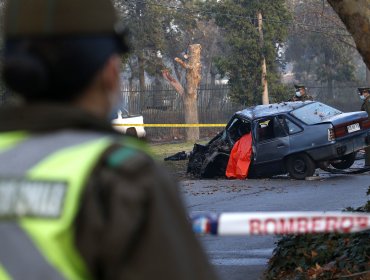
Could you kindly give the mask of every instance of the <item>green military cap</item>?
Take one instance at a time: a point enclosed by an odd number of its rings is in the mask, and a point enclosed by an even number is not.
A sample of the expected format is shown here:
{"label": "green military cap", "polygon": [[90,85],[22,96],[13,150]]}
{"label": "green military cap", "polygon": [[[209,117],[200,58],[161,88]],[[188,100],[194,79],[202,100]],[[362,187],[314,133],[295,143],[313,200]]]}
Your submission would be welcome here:
{"label": "green military cap", "polygon": [[73,36],[106,35],[114,34],[123,39],[125,32],[117,30],[117,19],[115,10],[111,0],[7,0],[5,8],[5,36],[9,39],[29,37],[44,37]]}
{"label": "green military cap", "polygon": [[358,91],[360,95],[361,95],[366,92],[370,93],[370,87],[360,87],[362,88],[358,88]]}
{"label": "green military cap", "polygon": [[294,86],[297,90],[300,89],[305,89],[307,88],[303,85],[299,85],[295,84]]}

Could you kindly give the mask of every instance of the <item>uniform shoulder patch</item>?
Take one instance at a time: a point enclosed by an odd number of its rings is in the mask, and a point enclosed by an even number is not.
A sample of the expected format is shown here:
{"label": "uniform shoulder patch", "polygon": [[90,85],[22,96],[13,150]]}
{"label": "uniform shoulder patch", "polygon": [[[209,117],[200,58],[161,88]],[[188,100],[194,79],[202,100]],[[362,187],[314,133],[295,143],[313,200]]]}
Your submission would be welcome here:
{"label": "uniform shoulder patch", "polygon": [[125,147],[123,147],[115,151],[111,154],[109,156],[107,159],[107,162],[110,167],[116,167],[120,165],[124,162],[128,160],[137,154],[138,154],[138,151],[134,149]]}
{"label": "uniform shoulder patch", "polygon": [[67,182],[51,181],[43,181],[12,178],[0,178],[0,219],[7,219],[25,217],[50,218],[59,218],[61,214],[63,207],[67,189]]}
{"label": "uniform shoulder patch", "polygon": [[121,137],[116,139],[116,143],[119,143],[118,147],[107,156],[107,161],[108,166],[113,167],[117,167],[123,164],[128,165],[124,163],[131,161],[130,159],[147,157],[151,157],[151,152],[146,143],[138,139],[133,138],[129,137]]}

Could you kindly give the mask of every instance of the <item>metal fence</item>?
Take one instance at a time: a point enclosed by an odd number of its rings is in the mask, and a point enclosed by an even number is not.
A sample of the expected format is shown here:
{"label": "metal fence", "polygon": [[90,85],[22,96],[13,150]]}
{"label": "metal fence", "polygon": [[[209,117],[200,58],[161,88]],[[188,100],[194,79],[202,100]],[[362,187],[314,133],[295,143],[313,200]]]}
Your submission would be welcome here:
{"label": "metal fence", "polygon": [[[123,104],[131,114],[142,114],[144,118],[144,123],[161,124],[184,124],[184,108],[182,98],[170,85],[147,85],[144,91],[140,91],[139,87],[134,87],[122,86]],[[218,85],[212,86],[204,85],[199,88],[198,93],[198,107],[199,123],[206,123],[211,124],[226,123],[232,115],[236,111],[242,108],[241,106],[232,102],[229,97],[229,87],[226,85]],[[183,139],[185,135],[185,128],[163,128],[159,127],[151,128],[146,128],[148,139],[152,141],[166,141]],[[215,135],[221,128],[200,128],[201,137],[209,137]]]}
{"label": "metal fence", "polygon": [[[155,84],[146,86],[144,91],[140,91],[137,85],[132,87],[124,86],[122,88],[123,106],[128,110],[130,114],[143,114],[145,123],[162,124],[184,124],[184,108],[181,96],[169,85]],[[198,95],[198,105],[199,123],[226,123],[235,112],[243,108],[243,106],[233,103],[230,99],[228,85],[217,85],[215,86],[203,85],[199,88]],[[328,91],[326,87],[313,87],[309,88],[309,94],[313,95],[316,100],[323,102],[346,112],[360,110],[361,102],[357,94],[357,86],[350,86],[335,87],[335,96],[329,96]],[[185,128],[164,128],[160,127],[150,128],[146,128],[149,141],[168,141],[185,139]],[[202,138],[207,138],[215,135],[223,128],[200,128],[200,133]],[[10,95],[0,83],[0,104],[4,104]]]}
{"label": "metal fence", "polygon": [[[144,123],[184,123],[184,111],[182,99],[170,85],[147,85],[142,93],[138,87],[129,88],[124,86],[122,92],[126,106],[132,114],[141,113],[144,117]],[[214,86],[204,85],[199,88],[198,95],[198,105],[199,123],[226,123],[235,112],[244,108],[242,105],[235,104],[230,100],[229,91],[229,86],[225,85],[218,85]],[[347,85],[338,85],[333,88],[333,95],[329,95],[328,87],[309,87],[309,94],[313,95],[314,99],[325,103],[346,112],[359,110],[361,106],[361,101],[358,96],[357,91],[357,86],[345,84]],[[146,128],[149,140],[156,141],[166,141],[175,139],[183,139],[185,134],[185,128]],[[201,137],[210,137],[216,134],[221,128],[200,128]]]}

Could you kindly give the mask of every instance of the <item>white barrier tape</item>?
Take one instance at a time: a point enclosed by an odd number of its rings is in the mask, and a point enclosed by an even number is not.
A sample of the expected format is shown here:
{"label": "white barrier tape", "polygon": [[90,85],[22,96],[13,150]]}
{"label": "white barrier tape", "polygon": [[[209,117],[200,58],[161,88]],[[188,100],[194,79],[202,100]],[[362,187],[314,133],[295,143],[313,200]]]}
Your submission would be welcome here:
{"label": "white barrier tape", "polygon": [[210,234],[223,236],[240,235],[270,235],[293,234],[341,233],[349,233],[362,231],[370,229],[370,215],[364,213],[342,212],[255,212],[251,213],[223,213],[219,215],[213,213],[193,215],[191,218],[194,232],[198,234]]}

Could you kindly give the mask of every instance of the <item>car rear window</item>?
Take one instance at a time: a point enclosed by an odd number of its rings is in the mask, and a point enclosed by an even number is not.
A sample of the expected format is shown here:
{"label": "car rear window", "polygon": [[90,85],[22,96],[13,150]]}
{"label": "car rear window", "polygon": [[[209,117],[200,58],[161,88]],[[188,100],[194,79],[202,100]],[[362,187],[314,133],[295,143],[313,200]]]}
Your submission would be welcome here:
{"label": "car rear window", "polygon": [[303,107],[301,107],[291,112],[291,114],[300,120],[307,124],[316,124],[321,122],[328,118],[342,113],[342,112],[336,109],[324,104],[317,102],[313,103],[311,103]]}

